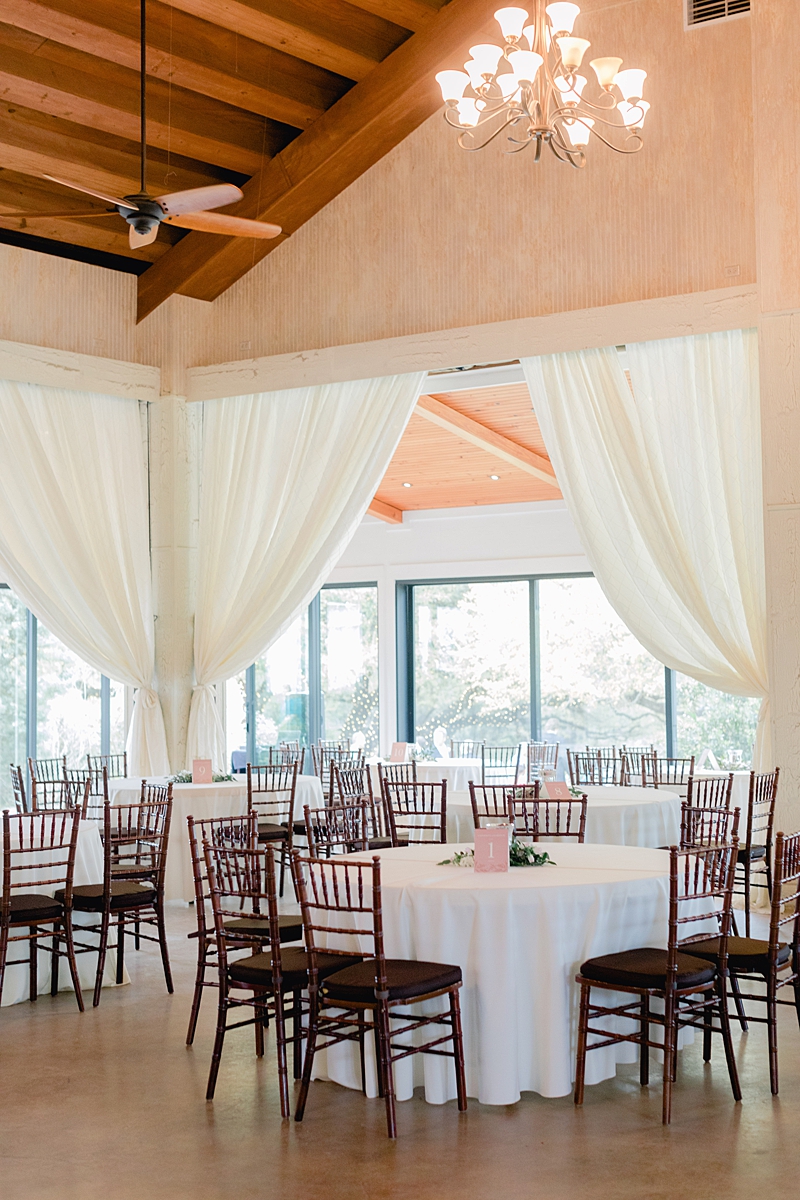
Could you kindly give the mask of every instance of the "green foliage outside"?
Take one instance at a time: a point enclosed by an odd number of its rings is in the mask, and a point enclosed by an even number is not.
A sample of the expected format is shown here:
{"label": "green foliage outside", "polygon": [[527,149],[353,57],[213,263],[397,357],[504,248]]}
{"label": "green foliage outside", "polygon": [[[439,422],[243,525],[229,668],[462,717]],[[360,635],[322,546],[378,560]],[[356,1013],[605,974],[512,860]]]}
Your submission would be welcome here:
{"label": "green foliage outside", "polygon": [[705,749],[711,749],[723,769],[749,769],[761,701],[757,698],[736,696],[715,690],[686,676],[678,675],[678,746],[680,755],[699,757]]}
{"label": "green foliage outside", "polygon": [[[323,736],[327,739],[351,740],[359,733],[364,734],[366,755],[378,754],[380,740],[378,674],[378,620],[376,587],[346,588],[325,588],[320,594],[321,610],[321,651],[323,706]],[[336,611],[352,625],[347,640],[337,649],[335,619]],[[341,662],[342,650],[347,657],[346,663]]]}
{"label": "green foliage outside", "polygon": [[0,807],[12,805],[13,799],[8,764],[23,764],[26,756],[26,609],[8,589],[0,589],[0,757]]}

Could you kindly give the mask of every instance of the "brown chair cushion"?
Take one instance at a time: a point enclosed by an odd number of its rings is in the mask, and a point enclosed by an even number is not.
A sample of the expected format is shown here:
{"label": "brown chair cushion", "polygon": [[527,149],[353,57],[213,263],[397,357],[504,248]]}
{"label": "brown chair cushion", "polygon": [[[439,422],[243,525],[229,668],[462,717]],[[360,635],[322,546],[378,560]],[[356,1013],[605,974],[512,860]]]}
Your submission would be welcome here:
{"label": "brown chair cushion", "polygon": [[286,826],[280,824],[268,822],[259,822],[258,827],[258,841],[285,840],[288,836],[288,830]]}
{"label": "brown chair cushion", "polygon": [[753,861],[762,860],[766,858],[766,846],[752,845],[749,849],[746,847],[740,847],[738,851],[737,862],[743,862],[748,860]]}
{"label": "brown chair cushion", "polygon": [[[122,880],[111,882],[111,911],[132,907],[139,907],[152,903],[156,895],[156,890],[152,885]],[[78,911],[103,912],[103,884],[79,885],[73,889],[73,908]],[[63,897],[63,892],[58,892],[56,898]]]}
{"label": "brown chair cushion", "polygon": [[[667,951],[663,949],[649,948],[637,948],[588,960],[580,967],[580,974],[585,978],[624,987],[664,989],[666,985]],[[677,987],[681,989],[707,984],[714,979],[716,972],[715,966],[702,967],[697,959],[684,952],[677,955]]]}
{"label": "brown chair cushion", "polygon": [[[272,987],[272,966],[271,953],[266,951],[229,963],[228,976],[232,981],[264,987]],[[289,946],[281,951],[281,963],[284,991],[299,990],[307,986],[308,978],[307,972],[308,960],[306,950]],[[339,955],[331,955],[320,953],[318,957],[318,968],[321,976],[332,974],[338,970],[343,958]]]}
{"label": "brown chair cushion", "polygon": [[[244,936],[254,935],[258,937],[269,938],[269,921],[267,915],[259,919],[252,916],[234,919],[224,922],[224,929],[231,933]],[[303,935],[303,927],[302,918],[298,916],[279,916],[280,937],[281,943],[301,940]]]}
{"label": "brown chair cushion", "polygon": [[[392,848],[392,841],[390,837],[385,838],[381,837],[381,838],[370,839],[368,842],[368,850],[374,850],[387,849]],[[401,844],[407,845],[407,841]]]}
{"label": "brown chair cushion", "polygon": [[[389,1000],[412,1000],[416,997],[441,990],[462,982],[461,967],[436,963],[387,959],[386,966]],[[325,981],[324,990],[326,998],[366,1002],[375,1001],[375,974],[377,963],[375,959],[370,959],[339,970]]]}
{"label": "brown chair cushion", "polygon": [[56,894],[56,898],[37,893],[12,895],[10,905],[10,923],[32,924],[39,922],[47,922],[59,919],[63,914],[63,904],[59,897],[63,892]]}
{"label": "brown chair cushion", "polygon": [[[749,938],[728,937],[728,960],[730,969],[735,970],[764,972],[768,969],[769,953],[769,941]],[[692,943],[686,947],[686,953],[710,961],[716,962],[719,952],[719,938],[710,938],[703,941]],[[789,959],[791,951],[790,946],[780,943],[778,951],[778,965],[785,964]]]}

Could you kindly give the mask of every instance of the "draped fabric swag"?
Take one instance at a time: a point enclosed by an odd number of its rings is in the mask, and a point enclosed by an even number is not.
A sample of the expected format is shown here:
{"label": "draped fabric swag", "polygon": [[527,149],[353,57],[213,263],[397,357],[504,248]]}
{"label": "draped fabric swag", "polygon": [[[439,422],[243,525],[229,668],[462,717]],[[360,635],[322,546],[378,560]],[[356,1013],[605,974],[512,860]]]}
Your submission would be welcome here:
{"label": "draped fabric swag", "polygon": [[214,685],[244,670],[280,636],[325,580],[357,528],[383,476],[414,407],[425,375],[413,374],[243,396],[204,402],[198,578],[194,642],[195,678],[187,741],[187,769],[197,757],[211,757],[215,770],[223,771],[226,758],[222,726],[216,705]]}
{"label": "draped fabric swag", "polygon": [[139,405],[133,400],[0,380],[0,575],[46,628],[91,666],[113,679],[137,688],[128,742],[129,768],[133,774],[167,774],[170,769],[160,700],[153,687],[154,657],[153,607],[150,570],[147,483]]}
{"label": "draped fabric swag", "polygon": [[609,602],[644,647],[665,665],[728,693],[763,697],[754,760],[757,768],[770,769],[767,663],[767,639],[757,342],[755,330],[731,331],[627,346],[630,387],[615,347],[522,359],[535,411],[558,479],[594,572]]}

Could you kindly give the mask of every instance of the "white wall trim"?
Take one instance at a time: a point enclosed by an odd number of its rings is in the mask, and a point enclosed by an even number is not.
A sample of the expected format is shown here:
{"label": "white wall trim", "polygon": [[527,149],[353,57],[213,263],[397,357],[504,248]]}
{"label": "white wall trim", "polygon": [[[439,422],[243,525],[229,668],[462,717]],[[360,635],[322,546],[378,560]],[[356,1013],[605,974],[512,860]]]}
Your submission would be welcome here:
{"label": "white wall trim", "polygon": [[156,367],[11,341],[0,341],[0,378],[16,382],[27,383],[109,395],[125,399],[148,401],[158,400],[160,392],[160,370]]}
{"label": "white wall trim", "polygon": [[[641,301],[367,342],[188,368],[188,401],[197,401],[427,370],[441,370],[479,363],[502,362],[528,356],[757,326],[759,314],[757,288],[753,285]],[[432,386],[446,390],[437,377]]]}

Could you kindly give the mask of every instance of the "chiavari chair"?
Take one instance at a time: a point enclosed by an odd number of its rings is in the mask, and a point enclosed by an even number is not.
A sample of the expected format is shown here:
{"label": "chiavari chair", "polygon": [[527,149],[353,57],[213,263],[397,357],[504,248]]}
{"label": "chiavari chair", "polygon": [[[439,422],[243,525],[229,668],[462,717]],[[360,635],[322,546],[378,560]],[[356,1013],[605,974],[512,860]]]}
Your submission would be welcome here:
{"label": "chiavari chair", "polygon": [[50,782],[64,779],[67,773],[66,755],[63,756],[45,759],[28,758],[29,775],[32,781],[43,782]]}
{"label": "chiavari chair", "polygon": [[447,803],[447,784],[444,780],[439,783],[418,782],[414,783],[384,782],[384,799],[392,845],[395,847],[409,843],[447,843],[446,807]]}
{"label": "chiavari chair", "polygon": [[475,740],[456,740],[450,739],[450,746],[451,757],[456,759],[467,758],[481,759],[484,742]]}
{"label": "chiavari chair", "polygon": [[283,896],[287,859],[292,848],[296,825],[294,813],[298,767],[296,763],[254,766],[248,763],[247,776],[248,812],[256,812],[258,820],[258,840],[262,843],[274,843],[280,847],[281,864],[280,873],[280,895]]}
{"label": "chiavari chair", "polygon": [[358,801],[364,806],[367,823],[367,849],[389,848],[392,844],[389,833],[382,793],[379,799],[374,796],[370,768],[366,766],[341,768],[334,763],[331,766],[330,803],[346,804]]}
{"label": "chiavari chair", "polygon": [[338,802],[314,809],[304,805],[305,826],[309,853],[312,857],[329,857],[335,853],[346,854],[369,849],[368,805],[362,796],[342,802]]}
{"label": "chiavari chair", "polygon": [[380,789],[383,795],[383,782],[392,782],[413,783],[417,782],[416,760],[408,762],[398,763],[381,763],[377,765]]}
{"label": "chiavari chair", "polygon": [[656,749],[653,745],[647,746],[630,746],[622,745],[620,753],[625,760],[625,782],[629,785],[638,785],[641,779],[642,769],[641,763],[644,756],[652,757],[656,753]]}
{"label": "chiavari chair", "polygon": [[291,765],[297,762],[299,775],[303,774],[305,762],[305,747],[301,747],[299,742],[281,742],[273,756],[269,759],[271,763],[280,763],[284,765]]}
{"label": "chiavari chair", "polygon": [[[66,957],[79,1010],[85,1011],[77,969],[71,917],[75,858],[81,813],[79,806],[66,809],[24,813],[3,811],[3,873],[0,906],[0,996],[1,1000],[6,966],[27,965],[29,973],[29,1000],[35,1003],[38,995],[38,958],[41,942],[48,941],[51,958],[51,995],[58,992],[58,966],[61,957]],[[9,946],[25,942],[29,944],[27,959],[8,959]]]}
{"label": "chiavari chair", "polygon": [[532,783],[543,777],[546,772],[556,772],[558,763],[559,751],[559,743],[552,743],[537,741],[532,741],[527,743],[527,783]]}
{"label": "chiavari chair", "polygon": [[321,743],[316,746],[312,745],[311,749],[314,772],[318,777],[322,785],[324,797],[326,801],[330,800],[330,788],[331,768],[333,764],[346,768],[354,768],[364,766],[365,758],[363,751],[349,749],[349,742],[347,746],[338,744],[332,745]]}
{"label": "chiavari chair", "polygon": [[105,768],[108,778],[127,778],[127,751],[114,754],[87,755],[87,764],[89,771],[94,774],[99,784],[102,776],[102,772]]}
{"label": "chiavari chair", "polygon": [[[197,962],[195,983],[186,1044],[192,1045],[205,987],[218,987],[214,923],[208,919],[207,905],[211,899],[206,862],[203,846],[207,842],[212,848],[256,849],[258,845],[257,818],[255,813],[197,820],[191,814],[187,818],[188,833],[193,874],[197,928],[188,934],[188,939],[197,941]],[[269,941],[271,935],[268,917],[265,913],[254,920],[240,913],[225,922],[226,937],[231,946],[239,942],[242,947],[257,946]],[[292,942],[302,939],[302,923],[300,916],[286,916],[278,917],[281,942]],[[215,977],[208,978],[211,970]]]}
{"label": "chiavari chair", "polygon": [[739,818],[735,815],[740,811],[714,805],[700,807],[683,802],[681,806],[681,825],[680,848],[705,847],[729,843],[734,820],[738,823]]}
{"label": "chiavari chair", "polygon": [[[124,975],[124,949],[126,928],[134,925],[136,949],[141,938],[159,944],[167,990],[171,995],[173,987],[164,919],[164,881],[172,808],[172,785],[150,785],[142,781],[140,804],[104,805],[103,828],[104,872],[102,884],[82,885],[73,889],[73,910],[96,916],[97,922],[80,927],[82,932],[91,932],[99,936],[99,947],[84,945],[77,946],[79,952],[97,953],[98,958],[92,1006],[99,1006],[111,925],[116,927],[116,983],[122,983]],[[141,925],[155,930],[155,935],[141,932]]]}
{"label": "chiavari chair", "polygon": [[775,772],[764,774],[750,773],[748,815],[744,844],[740,846],[735,893],[744,896],[746,936],[750,937],[751,888],[766,888],[770,901],[773,896],[772,882],[773,832],[775,806],[780,769],[776,768]]}
{"label": "chiavari chair", "polygon": [[[371,863],[303,857],[294,851],[292,868],[302,913],[308,959],[309,1016],[306,1051],[295,1119],[303,1120],[316,1052],[344,1041],[358,1042],[361,1053],[362,1091],[366,1091],[364,1048],[366,1034],[371,1031],[375,1039],[379,1096],[384,1097],[389,1138],[397,1137],[393,1062],[411,1054],[432,1053],[454,1059],[459,1112],[466,1110],[467,1104],[459,996],[462,979],[460,966],[386,958],[384,950],[380,859],[375,855]],[[420,1015],[408,1013],[407,1006],[447,995],[449,1012]],[[444,1037],[437,1029],[432,1040],[420,1042],[418,1032],[429,1026],[445,1026]],[[336,957],[340,968],[329,974],[327,960]],[[333,940],[359,946],[359,950],[331,945]],[[325,953],[318,944],[325,939]]]}
{"label": "chiavari chair", "polygon": [[612,785],[624,783],[624,760],[615,754],[604,754],[600,752],[574,752],[568,749],[567,754],[570,779],[573,786]]}
{"label": "chiavari chair", "polygon": [[39,780],[31,778],[31,808],[33,812],[77,807],[82,811],[87,807],[91,784],[88,772],[79,770],[74,772],[75,778],[65,778],[54,780]]}
{"label": "chiavari chair", "polygon": [[[226,1033],[233,1029],[254,1025],[257,1057],[264,1054],[264,1028],[271,1019],[275,1028],[281,1110],[284,1119],[290,1116],[286,1046],[291,1043],[294,1053],[294,1078],[300,1077],[301,1045],[304,1037],[302,993],[308,982],[308,957],[302,947],[282,946],[276,889],[274,855],[271,847],[236,847],[213,845],[206,840],[203,846],[213,915],[218,981],[218,1016],[206,1095],[207,1100],[213,1100]],[[238,919],[254,923],[266,919],[270,930],[269,944],[244,957],[232,958],[232,954],[242,949],[240,938],[230,935],[230,924]],[[323,955],[320,972],[337,970],[340,960],[331,955]],[[284,998],[291,994],[292,1035],[287,1038]],[[229,1012],[252,1010],[252,1016],[229,1024]]]}
{"label": "chiavari chair", "polygon": [[[576,978],[581,988],[574,1103],[583,1103],[586,1056],[593,1049],[629,1041],[639,1046],[640,1084],[645,1087],[649,1080],[649,1048],[664,1049],[662,1122],[667,1125],[671,1119],[672,1085],[676,1076],[679,1028],[691,1027],[703,1030],[703,1058],[710,1061],[713,1032],[722,1036],[733,1095],[736,1102],[742,1099],[731,1036],[725,982],[728,969],[728,943],[731,927],[733,882],[736,864],[738,813],[735,809],[730,841],[719,845],[670,849],[669,907],[667,949],[637,948],[584,961]],[[719,923],[716,960],[707,962],[697,957],[695,948],[708,936],[696,932],[699,921]],[[604,990],[636,997],[620,1005],[618,994],[605,1006],[591,995]],[[610,1020],[631,1020],[639,1028],[628,1034],[609,1029]],[[655,1023],[664,1027],[663,1044],[650,1039],[650,1026]],[[663,1013],[651,1009],[652,999],[659,999],[664,1005]]]}
{"label": "chiavari chair", "polygon": [[727,776],[697,779],[690,775],[687,783],[686,802],[696,807],[705,808],[715,807],[730,808],[734,775],[731,773]]}
{"label": "chiavari chair", "polygon": [[24,812],[28,811],[28,804],[25,787],[23,771],[21,767],[10,764],[10,774],[16,812]]}
{"label": "chiavari chair", "polygon": [[544,839],[571,839],[584,844],[588,800],[585,795],[568,799],[564,798],[551,799],[539,796],[537,786],[515,788],[509,799],[510,815],[516,838],[527,838],[535,842]]}
{"label": "chiavari chair", "polygon": [[502,822],[513,823],[512,801],[515,795],[524,791],[539,797],[540,782],[536,780],[533,784],[517,786],[513,785],[486,785],[469,783],[470,798],[475,828],[483,828],[493,823]]}
{"label": "chiavari chair", "polygon": [[690,785],[690,781],[693,777],[695,760],[693,755],[687,758],[665,757],[655,754],[651,756],[643,755],[641,759],[642,773],[642,787],[658,787],[663,786],[670,789],[677,789],[685,796]]}
{"label": "chiavari chair", "polygon": [[67,782],[73,785],[78,785],[82,790],[83,797],[82,812],[82,819],[102,822],[103,816],[103,804],[108,798],[108,778],[105,767],[97,771],[85,768],[68,768],[66,772]]}
{"label": "chiavari chair", "polygon": [[481,783],[515,784],[519,777],[521,750],[521,745],[512,746],[481,746]]}
{"label": "chiavari chair", "polygon": [[[749,1012],[742,1027],[747,1030],[747,1021],[766,1024],[768,1033],[770,1083],[772,1095],[778,1095],[777,1007],[781,1004],[794,1006],[800,1024],[800,832],[789,836],[779,831],[776,838],[774,876],[771,905],[769,939],[765,940],[732,936],[727,939],[727,964],[733,997],[739,1006],[744,1000],[766,1004],[766,1016],[755,1016]],[[714,963],[719,971],[722,951],[721,938],[712,938],[702,942],[696,942],[687,948],[687,952]],[[741,993],[738,984],[742,981],[766,983],[766,993]],[[789,985],[793,990],[793,999],[782,999],[779,992]]]}

